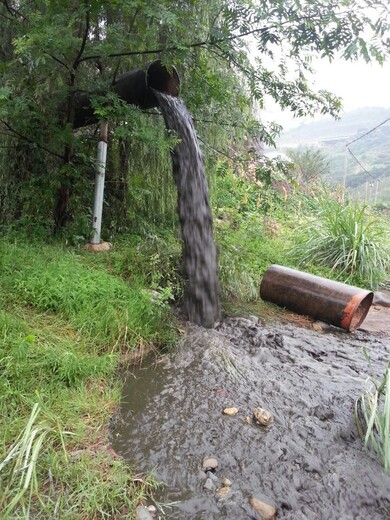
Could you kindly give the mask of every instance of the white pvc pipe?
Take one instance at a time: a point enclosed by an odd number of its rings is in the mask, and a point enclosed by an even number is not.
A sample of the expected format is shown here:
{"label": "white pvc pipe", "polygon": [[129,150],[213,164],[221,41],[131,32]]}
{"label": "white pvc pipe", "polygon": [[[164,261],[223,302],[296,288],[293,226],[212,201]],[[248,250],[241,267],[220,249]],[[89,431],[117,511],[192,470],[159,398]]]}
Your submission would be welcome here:
{"label": "white pvc pipe", "polygon": [[100,244],[101,240],[101,230],[104,192],[105,177],[107,150],[107,138],[108,124],[106,120],[100,124],[100,136],[98,144],[96,172],[95,177],[94,202],[93,206],[92,227],[93,236],[92,234],[91,244]]}

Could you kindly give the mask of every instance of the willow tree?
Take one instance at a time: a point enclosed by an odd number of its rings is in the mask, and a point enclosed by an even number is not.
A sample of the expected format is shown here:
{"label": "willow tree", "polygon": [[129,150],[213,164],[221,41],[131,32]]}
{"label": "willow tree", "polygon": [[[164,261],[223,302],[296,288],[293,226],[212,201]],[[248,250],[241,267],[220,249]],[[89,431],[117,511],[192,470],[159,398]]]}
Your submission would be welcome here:
{"label": "willow tree", "polygon": [[[85,193],[89,192],[92,166],[89,157],[94,128],[73,132],[74,98],[80,90],[98,92],[102,85],[108,86],[121,72],[145,66],[158,57],[168,66],[176,65],[182,78],[182,93],[202,132],[221,140],[236,140],[250,135],[271,143],[279,128],[276,124],[265,127],[254,116],[253,106],[263,107],[266,96],[270,96],[283,108],[290,108],[298,117],[318,112],[336,115],[341,106],[340,99],[325,90],[315,92],[310,88],[311,62],[314,57],[375,60],[383,62],[388,52],[389,13],[386,1],[374,0],[305,0],[188,0],[85,0],[81,2],[60,0],[3,0],[0,6],[0,29],[2,36],[0,47],[0,114],[2,186],[0,208],[3,220],[24,216],[45,221],[52,219],[57,229],[85,211]],[[152,114],[146,117],[132,107],[122,103],[109,90],[107,95],[94,99],[97,115],[115,122],[116,137],[131,143],[142,142],[162,153],[168,148],[163,132]],[[135,154],[138,146],[131,146]]]}

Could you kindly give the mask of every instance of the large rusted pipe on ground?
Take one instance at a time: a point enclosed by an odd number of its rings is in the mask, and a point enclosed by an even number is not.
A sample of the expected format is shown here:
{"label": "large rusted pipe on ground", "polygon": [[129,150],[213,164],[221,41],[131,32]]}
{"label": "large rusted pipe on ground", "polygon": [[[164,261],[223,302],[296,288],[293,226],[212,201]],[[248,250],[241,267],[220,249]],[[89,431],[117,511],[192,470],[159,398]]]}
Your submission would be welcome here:
{"label": "large rusted pipe on ground", "polygon": [[354,331],[361,325],[369,310],[373,300],[373,292],[292,269],[277,265],[271,265],[264,275],[260,289],[260,295],[262,299],[276,304],[302,315],[307,315],[349,331]]}
{"label": "large rusted pipe on ground", "polygon": [[128,72],[118,77],[110,89],[102,91],[76,93],[74,99],[74,119],[73,128],[75,129],[99,122],[98,118],[94,113],[91,101],[91,95],[103,95],[109,91],[116,93],[121,99],[128,103],[136,106],[142,109],[146,109],[158,106],[157,100],[151,88],[173,96],[178,96],[180,87],[180,78],[175,68],[168,70],[159,59],[148,66],[146,72],[140,69]]}

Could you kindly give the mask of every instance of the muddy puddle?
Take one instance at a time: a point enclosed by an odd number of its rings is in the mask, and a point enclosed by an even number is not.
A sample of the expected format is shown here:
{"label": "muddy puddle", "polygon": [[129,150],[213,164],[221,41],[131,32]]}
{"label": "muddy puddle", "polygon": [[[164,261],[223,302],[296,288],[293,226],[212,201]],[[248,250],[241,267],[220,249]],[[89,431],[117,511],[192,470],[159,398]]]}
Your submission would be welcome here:
{"label": "muddy puddle", "polygon": [[[288,325],[276,327],[262,326],[256,318],[229,318],[212,331],[193,326],[174,351],[157,363],[149,362],[128,374],[124,387],[120,418],[112,432],[112,447],[140,472],[152,472],[166,485],[157,496],[167,519],[194,520],[240,520],[261,518],[248,501],[252,497],[277,507],[277,519],[340,520],[382,520],[390,517],[390,480],[385,478],[380,464],[372,454],[364,450],[354,422],[354,401],[362,392],[370,370],[362,351],[364,346],[370,355],[372,366],[378,376],[382,376],[390,354],[390,339],[360,332],[353,335],[335,330],[318,332]],[[259,406],[271,412],[274,419],[271,425],[262,427],[253,421],[253,410]],[[202,469],[204,457],[214,457],[219,466],[207,475]],[[222,414],[226,407],[238,407],[238,414],[231,416]],[[222,487],[226,489],[223,493],[216,491]],[[204,488],[208,476],[208,488]]]}

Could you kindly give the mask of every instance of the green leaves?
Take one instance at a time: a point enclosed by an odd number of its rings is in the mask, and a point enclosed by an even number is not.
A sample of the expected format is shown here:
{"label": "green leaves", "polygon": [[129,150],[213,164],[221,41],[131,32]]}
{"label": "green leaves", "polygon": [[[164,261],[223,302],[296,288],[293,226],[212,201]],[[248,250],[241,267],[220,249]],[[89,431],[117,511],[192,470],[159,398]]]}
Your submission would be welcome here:
{"label": "green leaves", "polygon": [[367,206],[356,203],[339,203],[325,193],[314,202],[314,216],[301,226],[297,244],[293,247],[291,255],[303,265],[321,266],[331,268],[337,278],[345,282],[350,282],[354,280],[356,284],[363,284],[372,289],[376,289],[379,283],[385,279],[390,265],[390,252],[386,229],[380,220],[369,214]]}

